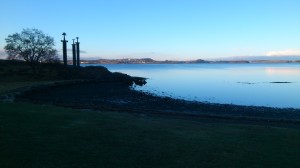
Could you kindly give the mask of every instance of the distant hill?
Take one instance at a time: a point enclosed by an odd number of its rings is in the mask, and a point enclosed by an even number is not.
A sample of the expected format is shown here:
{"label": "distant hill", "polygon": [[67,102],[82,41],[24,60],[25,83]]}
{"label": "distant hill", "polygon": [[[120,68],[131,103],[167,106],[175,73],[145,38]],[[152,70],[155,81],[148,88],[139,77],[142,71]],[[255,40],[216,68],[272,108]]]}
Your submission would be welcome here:
{"label": "distant hill", "polygon": [[201,59],[200,59],[189,61],[174,61],[170,60],[160,61],[154,60],[150,58],[143,58],[139,59],[106,59],[88,60],[82,60],[81,63],[88,64],[184,64],[201,63],[207,63],[209,62]]}
{"label": "distant hill", "polygon": [[293,61],[300,60],[300,56],[238,56],[234,57],[226,57],[222,58],[214,59],[214,61],[235,61],[239,60],[252,61],[256,61],[260,60],[260,61],[264,60],[273,61]]}

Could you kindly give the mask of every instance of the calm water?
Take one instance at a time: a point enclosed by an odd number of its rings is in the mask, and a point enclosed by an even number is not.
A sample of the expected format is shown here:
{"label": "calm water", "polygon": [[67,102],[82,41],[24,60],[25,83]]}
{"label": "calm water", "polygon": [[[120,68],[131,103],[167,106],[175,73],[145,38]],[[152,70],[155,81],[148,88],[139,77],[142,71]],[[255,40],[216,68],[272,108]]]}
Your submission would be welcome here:
{"label": "calm water", "polygon": [[278,107],[287,107],[300,108],[300,64],[165,64],[145,64],[126,64],[122,65],[102,65],[114,72],[122,72],[134,76],[139,76],[149,78],[146,85],[142,87],[136,87],[136,89],[161,95],[190,100],[202,101],[216,103],[224,103],[244,105],[252,105]]}

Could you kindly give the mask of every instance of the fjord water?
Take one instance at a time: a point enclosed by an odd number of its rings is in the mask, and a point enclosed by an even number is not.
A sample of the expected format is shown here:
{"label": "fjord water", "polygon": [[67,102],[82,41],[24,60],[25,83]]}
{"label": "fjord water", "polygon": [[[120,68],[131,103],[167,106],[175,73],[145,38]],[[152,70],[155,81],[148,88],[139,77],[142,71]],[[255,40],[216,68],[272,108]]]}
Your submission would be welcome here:
{"label": "fjord water", "polygon": [[114,72],[121,72],[133,76],[139,76],[148,78],[146,85],[141,87],[137,86],[135,89],[160,95],[189,100],[216,103],[263,106],[285,108],[300,108],[300,64],[120,64],[116,65],[102,65]]}

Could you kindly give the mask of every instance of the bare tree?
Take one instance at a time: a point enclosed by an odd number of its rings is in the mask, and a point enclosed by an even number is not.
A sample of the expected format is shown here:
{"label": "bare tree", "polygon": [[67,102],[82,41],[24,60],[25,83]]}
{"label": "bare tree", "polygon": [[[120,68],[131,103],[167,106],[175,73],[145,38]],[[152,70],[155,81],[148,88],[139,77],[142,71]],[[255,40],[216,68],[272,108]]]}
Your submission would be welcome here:
{"label": "bare tree", "polygon": [[38,63],[45,62],[58,62],[59,60],[57,54],[57,50],[53,48],[54,46],[54,38],[51,37],[44,34],[41,30],[35,29],[30,29],[26,28],[28,29],[23,29],[21,33],[17,33],[10,35],[5,39],[7,44],[4,48],[6,52],[8,55],[7,59],[11,60],[15,60],[17,59],[21,60],[25,60],[33,69],[35,72],[35,67]]}

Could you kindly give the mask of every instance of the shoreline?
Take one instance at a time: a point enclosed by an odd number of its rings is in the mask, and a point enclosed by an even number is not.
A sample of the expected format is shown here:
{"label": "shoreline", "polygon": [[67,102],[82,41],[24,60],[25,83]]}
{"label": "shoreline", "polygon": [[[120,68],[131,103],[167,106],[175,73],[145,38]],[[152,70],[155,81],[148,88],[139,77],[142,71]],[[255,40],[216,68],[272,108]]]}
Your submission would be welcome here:
{"label": "shoreline", "polygon": [[[227,102],[213,102],[209,100],[203,100],[196,98],[193,99],[191,95],[191,97],[178,96],[171,94],[163,92],[164,91],[159,92],[155,92],[155,90],[152,94],[152,92],[147,90],[146,91],[140,90],[138,90],[132,89],[138,92],[142,92],[143,93],[148,94],[159,97],[164,97],[173,99],[177,100],[181,100],[189,102],[201,103],[213,105],[225,105],[242,106],[250,107],[267,108],[272,108],[285,110],[286,109],[291,109],[300,110],[300,107],[282,106],[275,106],[259,104],[253,104],[255,103],[249,104],[239,104]],[[291,83],[289,82],[279,82],[282,83]],[[269,82],[272,83],[274,82]]]}
{"label": "shoreline", "polygon": [[[15,102],[13,101],[29,102],[41,104],[46,104],[81,109],[92,109],[102,111],[104,110],[143,114],[154,114],[185,117],[190,116],[190,117],[215,118],[239,121],[253,121],[291,123],[300,123],[300,109],[284,108],[278,108],[224,104],[211,103],[185,100],[155,95],[150,93],[138,91],[129,88],[134,84],[143,85],[146,83],[146,78],[129,76],[129,75],[117,72],[111,72],[106,68],[102,66],[91,66],[75,68],[71,66],[64,66],[60,64],[41,64],[39,73],[35,74],[31,71],[30,67],[23,62],[17,61],[0,61],[1,67],[5,67],[0,72],[2,76],[1,81],[4,84],[1,90],[0,101]],[[18,86],[17,82],[23,82],[24,84]]]}
{"label": "shoreline", "polygon": [[272,123],[289,123],[300,124],[300,109],[286,108],[277,108],[258,106],[248,106],[228,104],[207,103],[194,101],[189,101],[167,97],[158,96],[143,92],[130,89],[128,85],[122,82],[112,81],[94,81],[90,82],[85,82],[49,85],[30,89],[16,96],[16,100],[41,104],[46,104],[81,109],[106,110],[112,111],[134,113],[150,115],[153,114],[184,117],[191,117],[217,119],[222,119],[236,121],[243,121]]}

